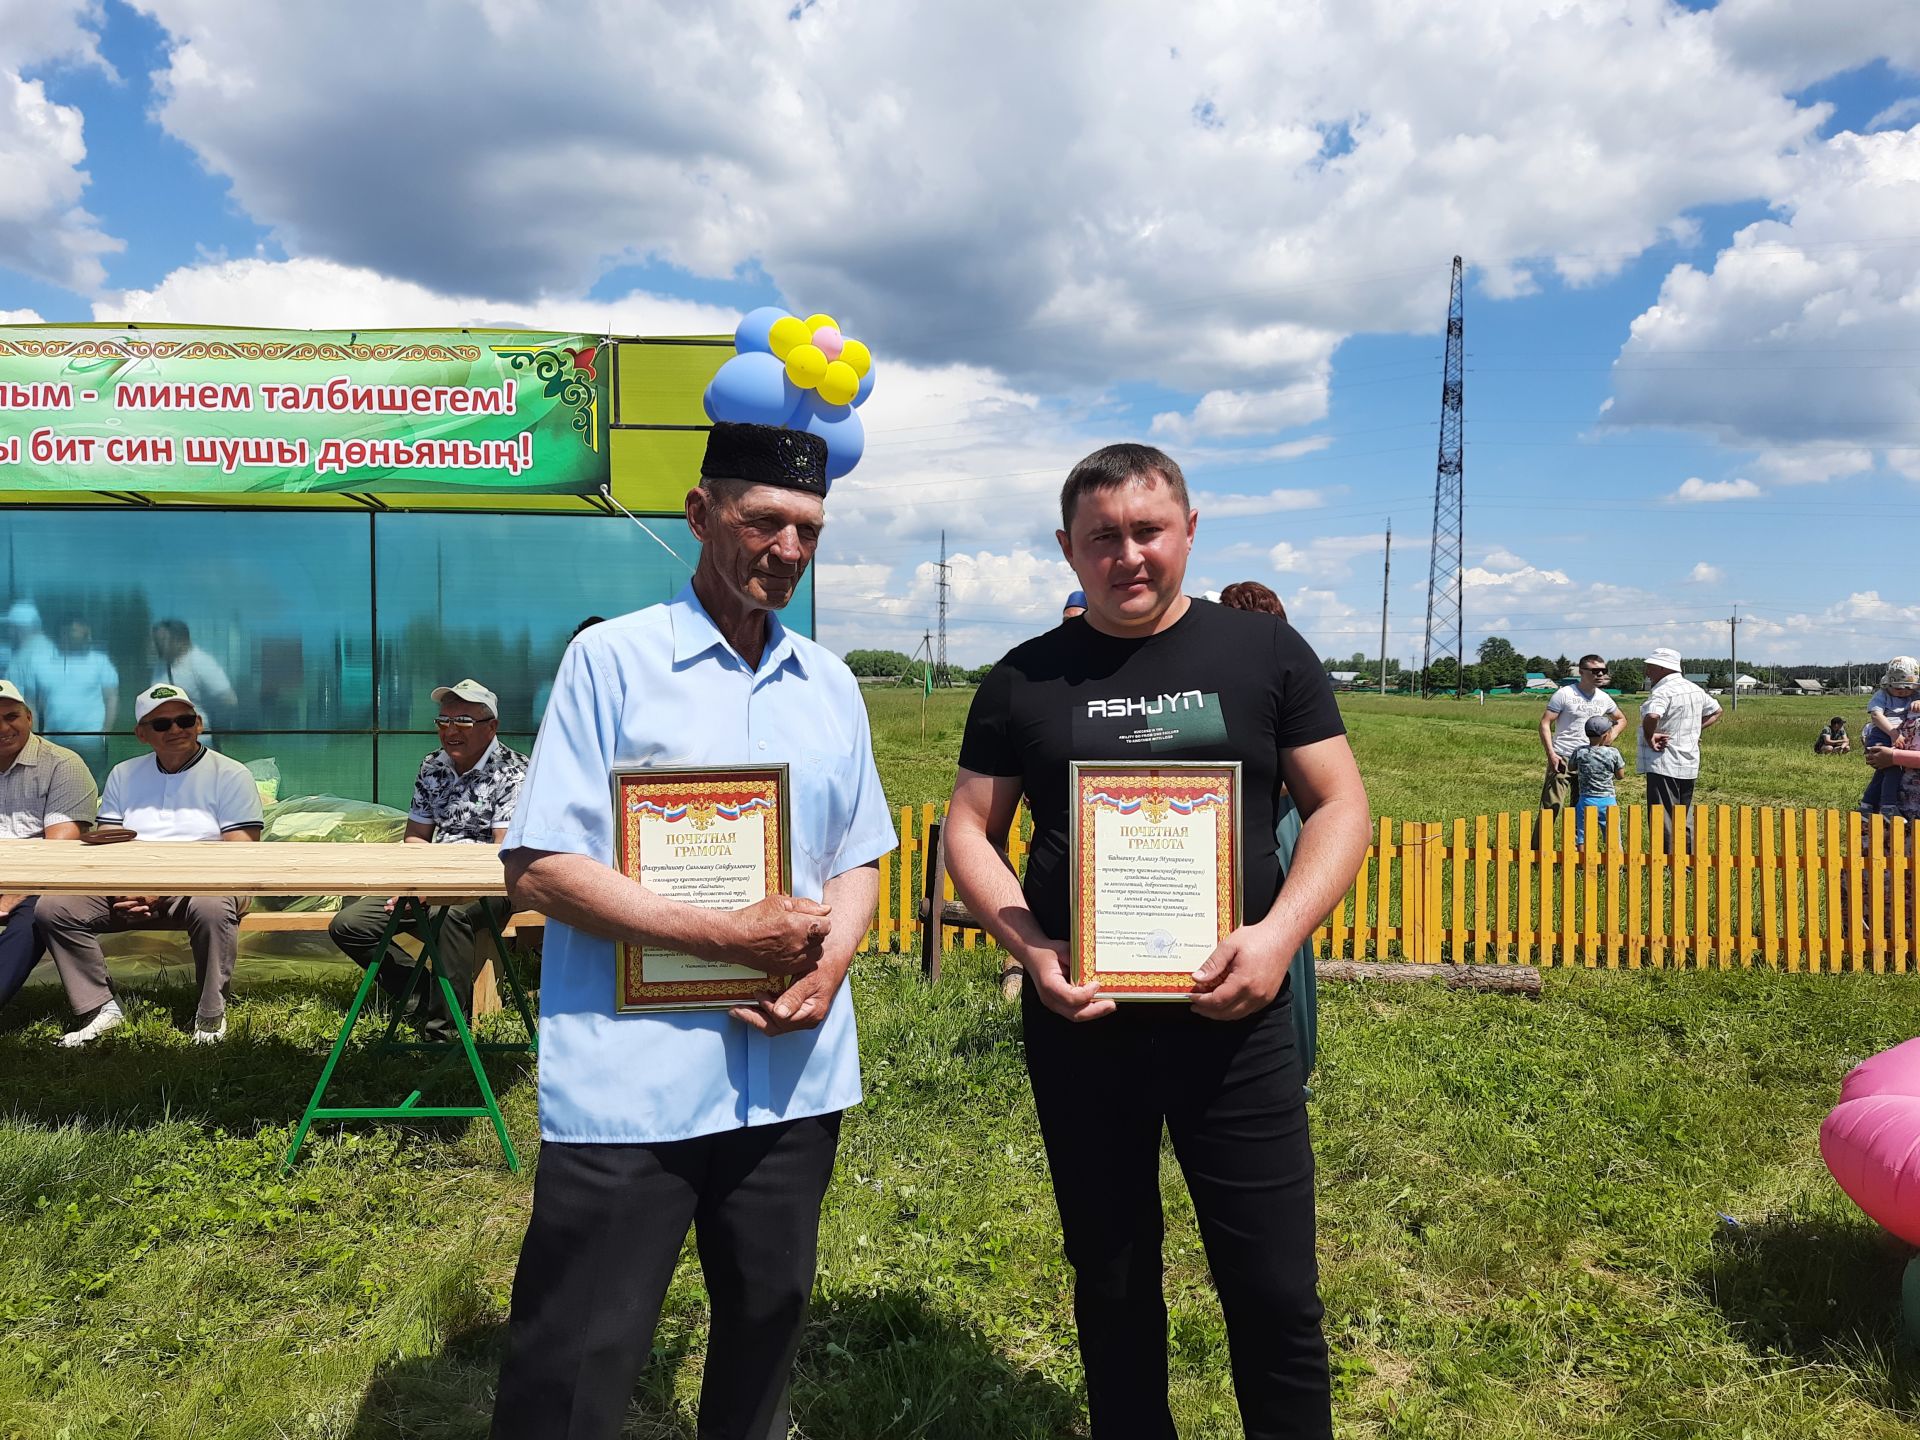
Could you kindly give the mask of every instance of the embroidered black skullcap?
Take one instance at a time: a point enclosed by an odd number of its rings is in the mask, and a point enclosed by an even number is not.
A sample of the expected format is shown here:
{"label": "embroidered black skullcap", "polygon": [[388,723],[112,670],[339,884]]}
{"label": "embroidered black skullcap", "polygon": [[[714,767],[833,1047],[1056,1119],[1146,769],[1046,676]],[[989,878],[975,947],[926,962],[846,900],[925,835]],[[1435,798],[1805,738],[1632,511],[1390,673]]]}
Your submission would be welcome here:
{"label": "embroidered black skullcap", "polygon": [[801,490],[824,498],[829,487],[826,472],[828,453],[826,442],[819,436],[779,426],[722,421],[714,424],[709,434],[701,467],[702,477],[734,479]]}

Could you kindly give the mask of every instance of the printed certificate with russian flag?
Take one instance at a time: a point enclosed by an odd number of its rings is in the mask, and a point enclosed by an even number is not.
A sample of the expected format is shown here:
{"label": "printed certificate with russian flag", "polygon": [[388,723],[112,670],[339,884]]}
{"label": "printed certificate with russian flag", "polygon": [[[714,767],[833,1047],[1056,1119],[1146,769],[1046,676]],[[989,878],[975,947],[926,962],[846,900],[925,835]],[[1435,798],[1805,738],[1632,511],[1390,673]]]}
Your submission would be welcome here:
{"label": "printed certificate with russian flag", "polygon": [[1074,984],[1098,981],[1102,994],[1117,1000],[1187,1000],[1192,994],[1192,974],[1239,923],[1241,903],[1240,809],[1241,762],[1073,762],[1070,767],[1072,818],[1069,844],[1074,890],[1070,945]]}
{"label": "printed certificate with russian flag", "polygon": [[[612,773],[616,869],[660,896],[704,908],[736,910],[789,890],[788,767],[784,764],[730,767],[617,767]],[[622,1012],[733,1007],[789,982],[756,969],[624,941],[617,946],[615,1008]]]}

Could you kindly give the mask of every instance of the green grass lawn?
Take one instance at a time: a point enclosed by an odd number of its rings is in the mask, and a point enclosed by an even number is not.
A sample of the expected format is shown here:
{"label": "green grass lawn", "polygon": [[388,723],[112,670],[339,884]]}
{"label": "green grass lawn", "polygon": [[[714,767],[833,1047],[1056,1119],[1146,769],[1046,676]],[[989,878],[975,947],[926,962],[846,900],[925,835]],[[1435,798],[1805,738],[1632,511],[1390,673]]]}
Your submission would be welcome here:
{"label": "green grass lawn", "polygon": [[[1920,1415],[1920,1363],[1896,1341],[1903,1257],[1837,1193],[1816,1154],[1816,1129],[1847,1067],[1920,1029],[1920,992],[1904,977],[1552,972],[1541,1003],[1415,988],[1323,990],[1322,1051],[1313,1104],[1321,1169],[1321,1253],[1342,1436],[1800,1439],[1909,1436]],[[226,1046],[196,1050],[179,1030],[193,1003],[184,984],[144,981],[136,1023],[91,1054],[57,1052],[58,991],[32,986],[0,1028],[0,1437],[480,1437],[532,1178],[505,1172],[485,1123],[321,1128],[290,1179],[276,1167],[349,994],[350,971],[243,984]],[[988,955],[960,955],[937,990],[921,987],[907,962],[868,960],[856,972],[868,1101],[850,1114],[823,1223],[821,1276],[795,1388],[796,1418],[812,1440],[1074,1436],[1084,1432],[1067,1285],[1012,1013],[996,1001]],[[1535,703],[1424,704],[1357,696],[1347,709],[1379,812],[1423,819],[1526,806],[1537,787]],[[1710,736],[1705,790],[1740,801],[1842,804],[1865,774],[1855,760],[1814,761],[1809,738],[1831,704],[1753,704]],[[1177,1172],[1166,1171],[1175,1410],[1187,1439],[1238,1435],[1220,1323]],[[944,798],[968,695],[936,694],[920,742],[917,693],[870,695],[882,768],[896,804]],[[676,1281],[629,1434],[690,1438],[706,1317],[691,1257]],[[506,1058],[491,1067],[518,1143],[537,1150],[531,1067]],[[348,1056],[349,1096],[403,1093],[414,1067],[361,1052]]]}

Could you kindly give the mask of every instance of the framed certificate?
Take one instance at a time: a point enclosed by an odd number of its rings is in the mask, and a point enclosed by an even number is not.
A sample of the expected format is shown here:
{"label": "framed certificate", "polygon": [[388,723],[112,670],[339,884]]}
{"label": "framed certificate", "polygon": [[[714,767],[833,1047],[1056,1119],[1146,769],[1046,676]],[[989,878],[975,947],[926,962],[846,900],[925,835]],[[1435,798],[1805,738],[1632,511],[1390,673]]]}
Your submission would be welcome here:
{"label": "framed certificate", "polygon": [[[786,764],[714,767],[618,767],[612,771],[616,868],[660,896],[703,908],[733,911],[790,889],[788,771]],[[765,991],[782,989],[788,980],[750,967],[705,959],[656,947],[621,941],[616,948],[616,1010],[622,1012],[729,1007],[753,1001]]]}
{"label": "framed certificate", "polygon": [[1240,815],[1242,766],[1240,762],[1075,762],[1071,763],[1070,873],[1074,882],[1070,948],[1074,984],[1098,981],[1102,994],[1117,1000],[1187,1000],[1192,994],[1192,973],[1241,921]]}

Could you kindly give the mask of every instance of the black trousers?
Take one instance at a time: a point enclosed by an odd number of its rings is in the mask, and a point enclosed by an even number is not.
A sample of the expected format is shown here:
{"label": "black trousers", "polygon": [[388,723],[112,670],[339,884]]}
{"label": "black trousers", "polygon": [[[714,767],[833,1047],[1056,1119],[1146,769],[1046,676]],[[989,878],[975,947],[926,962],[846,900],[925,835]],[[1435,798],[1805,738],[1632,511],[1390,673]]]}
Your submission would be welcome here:
{"label": "black trousers", "polygon": [[653,1145],[543,1143],[538,1163],[533,1210],[514,1280],[506,1348],[490,1434],[498,1440],[617,1440],[690,1223],[693,1227],[712,1312],[697,1431],[700,1440],[784,1440],[789,1431],[787,1390],[814,1278],[820,1206],[833,1168],[841,1117],[838,1113]]}
{"label": "black trousers", "polygon": [[44,943],[36,933],[34,926],[35,896],[23,896],[18,905],[0,920],[0,1008],[4,1006],[18,994],[45,951]]}
{"label": "black trousers", "polygon": [[1648,805],[1662,810],[1665,850],[1668,855],[1674,854],[1674,810],[1684,810],[1685,851],[1689,854],[1693,853],[1695,836],[1694,798],[1696,778],[1678,778],[1650,772],[1646,776]]}
{"label": "black trousers", "polygon": [[1022,999],[1027,1058],[1069,1260],[1075,1272],[1075,1310],[1095,1440],[1172,1440],[1176,1435],[1168,1403],[1167,1311],[1164,1303],[1159,1168],[1163,1124],[1187,1181],[1227,1327],[1235,1389],[1247,1440],[1328,1440],[1332,1433],[1329,1373],[1314,1247],[1314,1176],[1302,1078],[1288,993],[1258,1015],[1225,1024],[1194,1015],[1185,1005],[1132,1004],[1101,1020],[1076,1024],[1046,1011],[1029,984]]}
{"label": "black trousers", "polygon": [[[449,979],[464,1010],[471,1014],[473,988],[478,966],[477,936],[486,928],[489,913],[497,925],[507,918],[512,910],[505,898],[496,897],[445,907],[440,924],[437,951],[445,977]],[[328,937],[363,969],[373,965],[390,917],[384,897],[358,897],[344,906],[329,924]],[[414,961],[396,946],[379,972],[378,983],[388,995],[396,999],[405,992]],[[439,988],[423,979],[415,992],[426,1014],[436,1014],[445,1007]],[[410,920],[398,929],[417,936],[424,926],[417,920]]]}

